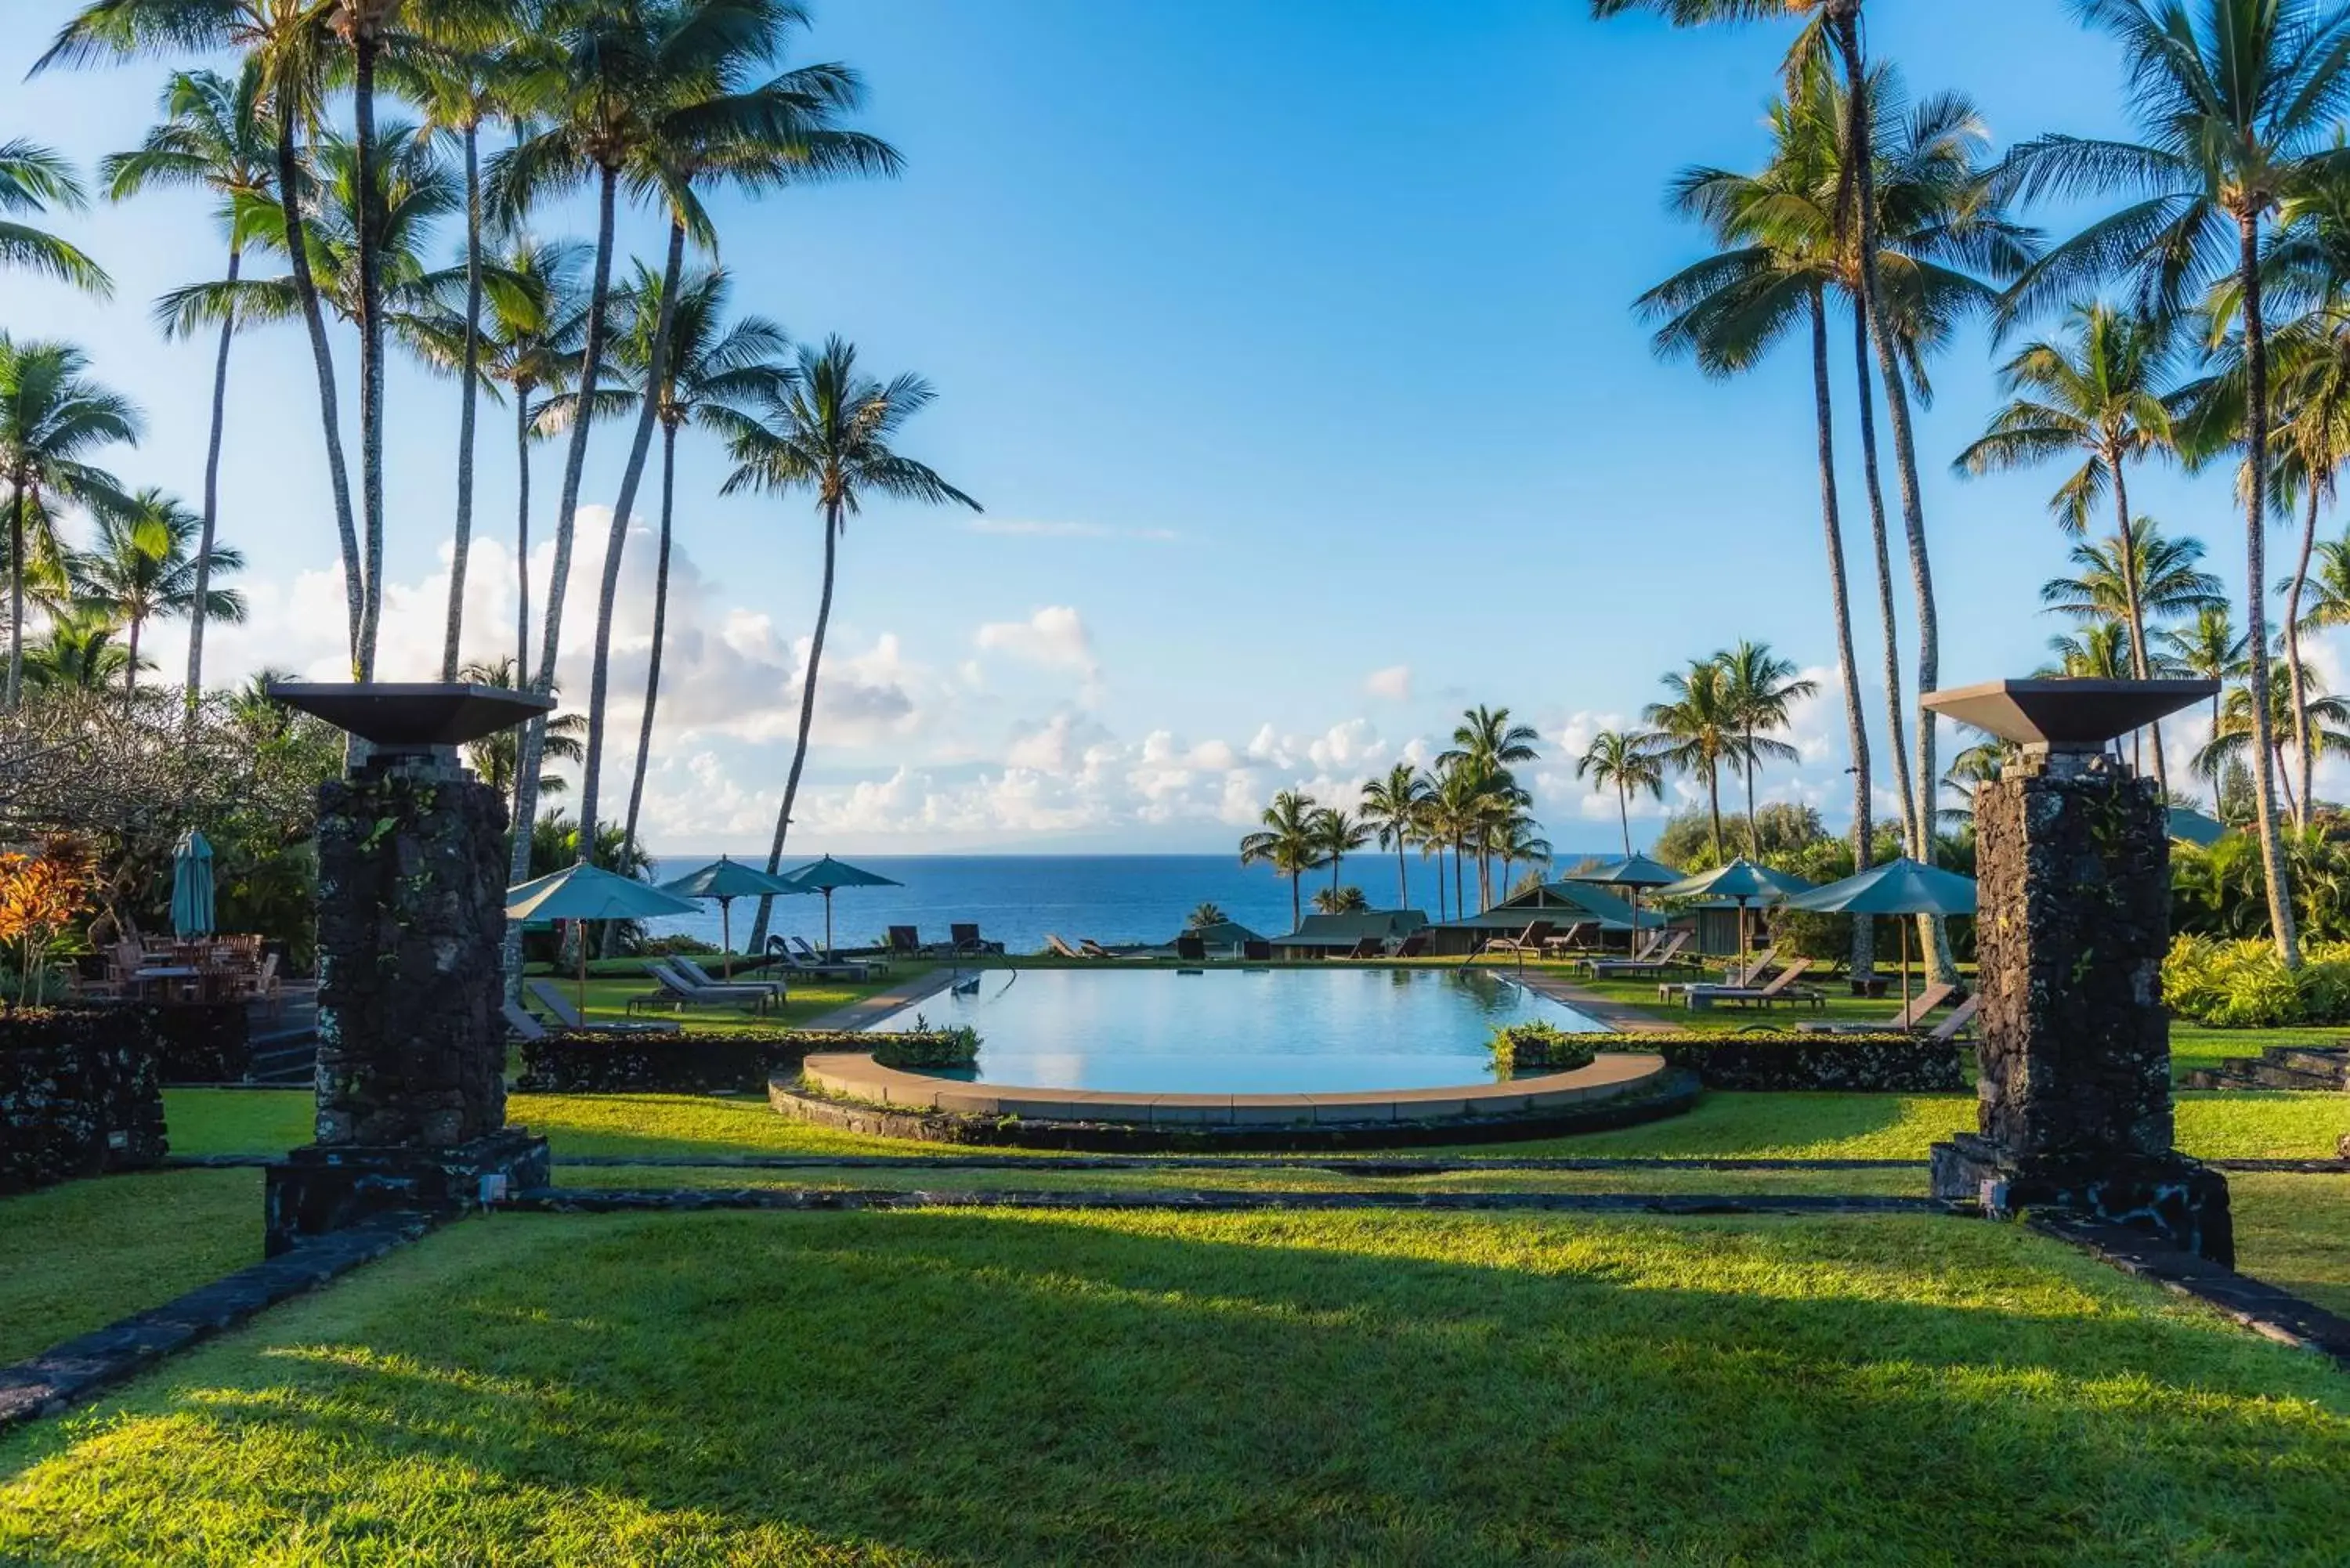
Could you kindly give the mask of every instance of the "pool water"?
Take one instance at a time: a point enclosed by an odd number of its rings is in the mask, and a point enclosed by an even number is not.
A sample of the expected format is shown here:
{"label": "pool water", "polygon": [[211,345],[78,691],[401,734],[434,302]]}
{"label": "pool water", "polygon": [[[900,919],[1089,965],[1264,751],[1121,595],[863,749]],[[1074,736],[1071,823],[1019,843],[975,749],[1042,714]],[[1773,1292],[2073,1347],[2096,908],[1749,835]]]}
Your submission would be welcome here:
{"label": "pool water", "polygon": [[1433,1087],[1493,1080],[1487,1042],[1495,1025],[1538,1019],[1575,1033],[1600,1030],[1591,1019],[1492,972],[1418,969],[1119,969],[1106,963],[1099,968],[983,971],[972,992],[936,993],[879,1022],[878,1030],[971,1024],[983,1035],[975,1077],[985,1082],[1139,1093],[1303,1093]]}

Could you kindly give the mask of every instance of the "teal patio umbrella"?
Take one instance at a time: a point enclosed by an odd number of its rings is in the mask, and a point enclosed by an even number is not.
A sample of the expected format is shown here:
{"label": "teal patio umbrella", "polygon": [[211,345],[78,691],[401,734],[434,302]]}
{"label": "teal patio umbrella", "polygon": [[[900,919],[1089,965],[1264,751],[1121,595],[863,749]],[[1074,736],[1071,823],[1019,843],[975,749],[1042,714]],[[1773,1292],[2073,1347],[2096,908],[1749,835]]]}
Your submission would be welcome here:
{"label": "teal patio umbrella", "polygon": [[215,924],[215,894],[212,848],[201,831],[191,828],[181,836],[174,849],[171,914],[175,935],[184,940],[212,936]]}
{"label": "teal patio umbrella", "polygon": [[2174,806],[2168,809],[2167,832],[2168,837],[2199,847],[2208,847],[2230,831],[2225,825],[2193,808]]}
{"label": "teal patio umbrella", "polygon": [[[1816,912],[1878,916],[1934,915],[1972,915],[1976,910],[1976,882],[1970,878],[1902,857],[1846,878],[1785,899],[1785,908]],[[1901,925],[1903,1015],[1908,1012],[1909,991],[1908,926]]]}
{"label": "teal patio umbrella", "polygon": [[661,891],[690,899],[716,899],[722,911],[723,959],[725,977],[731,979],[731,963],[734,955],[731,940],[731,902],[738,897],[798,895],[810,891],[782,877],[723,856],[718,860],[678,878],[659,885]]}
{"label": "teal patio umbrella", "polygon": [[824,896],[826,911],[827,957],[833,957],[832,895],[836,889],[847,887],[903,886],[894,879],[838,861],[828,855],[784,875],[795,890],[819,892]]}
{"label": "teal patio umbrella", "polygon": [[1587,866],[1563,875],[1559,880],[1618,888],[1624,892],[1631,908],[1630,939],[1634,951],[1638,950],[1639,898],[1643,888],[1661,888],[1679,883],[1685,879],[1682,872],[1644,856],[1638,855]]}
{"label": "teal patio umbrella", "polygon": [[1815,886],[1807,880],[1741,857],[1726,865],[1657,889],[1659,898],[1727,898],[1736,902],[1739,910],[1742,959],[1748,946],[1746,915],[1750,905],[1773,903],[1810,890]]}
{"label": "teal patio umbrella", "polygon": [[[581,863],[508,888],[505,914],[510,920],[569,920],[582,923],[594,920],[628,919],[694,913],[697,907],[688,899],[631,878]],[[578,1006],[585,1011],[586,943],[584,931],[579,941]]]}

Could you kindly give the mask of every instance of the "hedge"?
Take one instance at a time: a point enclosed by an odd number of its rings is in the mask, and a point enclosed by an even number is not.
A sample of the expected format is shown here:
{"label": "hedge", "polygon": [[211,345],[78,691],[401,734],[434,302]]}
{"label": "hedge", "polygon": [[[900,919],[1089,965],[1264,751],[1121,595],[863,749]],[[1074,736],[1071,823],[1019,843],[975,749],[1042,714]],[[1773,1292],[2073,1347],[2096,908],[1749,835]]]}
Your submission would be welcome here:
{"label": "hedge", "polygon": [[1936,1092],[1959,1091],[1970,1087],[1960,1046],[1953,1042],[1935,1042],[1923,1033],[1785,1032],[1718,1033],[1676,1032],[1586,1037],[1605,1049],[1659,1053],[1669,1065],[1696,1073],[1707,1088],[1762,1091]]}
{"label": "hedge", "polygon": [[[516,1088],[532,1093],[667,1092],[671,1093],[764,1093],[769,1077],[795,1073],[806,1054],[835,1051],[873,1052],[885,1037],[864,1032],[805,1030],[781,1033],[560,1032],[520,1044],[523,1069]],[[948,1051],[947,1031],[897,1038],[930,1043],[934,1050]]]}

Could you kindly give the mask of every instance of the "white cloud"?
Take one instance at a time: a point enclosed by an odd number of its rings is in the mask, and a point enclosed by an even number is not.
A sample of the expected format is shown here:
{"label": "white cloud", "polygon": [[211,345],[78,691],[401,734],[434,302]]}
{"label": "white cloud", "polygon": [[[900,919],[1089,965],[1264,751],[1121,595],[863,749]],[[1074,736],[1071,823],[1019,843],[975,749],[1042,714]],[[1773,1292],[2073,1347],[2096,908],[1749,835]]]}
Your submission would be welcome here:
{"label": "white cloud", "polygon": [[1364,691],[1367,695],[1393,701],[1405,701],[1409,700],[1412,691],[1412,673],[1409,665],[1399,664],[1373,671],[1364,681]]}

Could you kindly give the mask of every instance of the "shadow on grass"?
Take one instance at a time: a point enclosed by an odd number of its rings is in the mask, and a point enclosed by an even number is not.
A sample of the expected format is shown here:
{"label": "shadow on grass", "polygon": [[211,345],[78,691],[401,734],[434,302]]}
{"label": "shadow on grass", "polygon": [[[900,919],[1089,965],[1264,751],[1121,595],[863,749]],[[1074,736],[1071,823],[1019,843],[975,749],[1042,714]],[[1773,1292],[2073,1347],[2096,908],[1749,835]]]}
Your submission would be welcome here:
{"label": "shadow on grass", "polygon": [[2250,1338],[2024,1232],[1949,1220],[1607,1220],[1440,1216],[974,1215],[968,1213],[497,1220],[464,1225],[148,1382],[99,1418],[47,1426],[0,1448],[0,1551],[139,1560],[374,1551],[438,1561],[927,1561],[934,1554],[1013,1562],[1928,1561],[2319,1560],[2338,1546],[2338,1478],[2350,1465],[2350,1383],[2319,1362]]}

